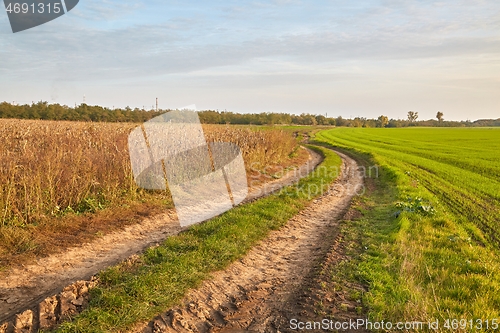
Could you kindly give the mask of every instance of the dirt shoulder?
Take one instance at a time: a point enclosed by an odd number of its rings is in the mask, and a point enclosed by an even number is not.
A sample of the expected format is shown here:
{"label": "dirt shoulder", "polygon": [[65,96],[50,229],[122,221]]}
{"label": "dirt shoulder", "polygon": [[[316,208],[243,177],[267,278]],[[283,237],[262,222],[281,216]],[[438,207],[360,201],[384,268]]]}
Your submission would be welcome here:
{"label": "dirt shoulder", "polygon": [[[339,179],[333,184],[328,192],[312,202],[308,207],[292,219],[280,230],[276,231],[254,248],[242,259],[230,265],[226,270],[217,272],[199,288],[190,292],[184,299],[181,306],[171,309],[149,322],[137,327],[134,331],[143,333],[158,332],[280,332],[293,331],[290,324],[293,319],[306,320],[313,312],[305,310],[304,304],[309,296],[306,289],[309,280],[315,269],[332,251],[338,232],[338,226],[358,188],[363,187],[363,180],[358,171],[358,164],[347,156],[339,153],[343,160],[342,173]],[[312,317],[308,320],[317,320]]]}
{"label": "dirt shoulder", "polygon": [[[15,267],[0,273],[0,323],[10,320],[19,312],[32,308],[36,314],[39,303],[45,299],[58,293],[65,287],[79,280],[87,280],[105,268],[118,263],[133,255],[141,252],[145,249],[158,243],[182,230],[178,224],[176,215],[174,210],[169,210],[161,214],[143,220],[139,223],[128,226],[122,230],[105,235],[94,241],[69,248],[63,252],[38,259],[34,264],[19,267]],[[298,169],[290,171],[280,179],[252,188],[245,202],[251,201],[280,189],[282,187],[294,183],[311,172],[321,161],[321,155],[309,150],[310,156],[309,160]]]}

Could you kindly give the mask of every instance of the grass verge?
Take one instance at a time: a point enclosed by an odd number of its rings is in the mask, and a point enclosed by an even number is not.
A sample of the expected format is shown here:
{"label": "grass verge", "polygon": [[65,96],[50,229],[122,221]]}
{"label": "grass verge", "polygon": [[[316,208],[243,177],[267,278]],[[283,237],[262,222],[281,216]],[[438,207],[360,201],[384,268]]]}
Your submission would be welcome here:
{"label": "grass verge", "polygon": [[[195,288],[213,272],[225,268],[232,262],[241,257],[258,242],[267,236],[270,231],[278,229],[308,204],[314,198],[309,196],[307,189],[312,186],[325,190],[336,176],[332,173],[312,173],[301,180],[297,185],[291,186],[280,192],[246,205],[240,206],[202,224],[194,226],[179,235],[169,238],[159,246],[148,250],[133,263],[119,265],[108,269],[99,275],[99,285],[92,290],[90,305],[84,312],[58,328],[56,332],[114,332],[125,331],[138,322],[148,320],[175,304],[187,293],[190,288]],[[329,149],[310,147],[325,156],[321,167],[336,169],[341,165],[341,159]]]}
{"label": "grass verge", "polygon": [[[464,217],[455,215],[451,209],[426,187],[417,185],[411,175],[403,168],[398,168],[385,162],[383,156],[374,156],[363,150],[354,150],[345,145],[346,152],[366,166],[379,164],[379,178],[367,180],[367,193],[355,201],[352,208],[361,215],[342,225],[342,232],[349,259],[329,271],[331,278],[325,288],[342,290],[347,294],[351,293],[359,299],[359,289],[349,286],[362,284],[369,288],[361,297],[363,304],[368,310],[368,316],[371,321],[400,322],[413,321],[425,323],[422,331],[442,332],[449,331],[466,332],[476,330],[491,331],[500,320],[500,267],[499,252],[473,223]],[[439,320],[439,330],[428,330],[426,323]],[[324,143],[332,142],[323,138]]]}

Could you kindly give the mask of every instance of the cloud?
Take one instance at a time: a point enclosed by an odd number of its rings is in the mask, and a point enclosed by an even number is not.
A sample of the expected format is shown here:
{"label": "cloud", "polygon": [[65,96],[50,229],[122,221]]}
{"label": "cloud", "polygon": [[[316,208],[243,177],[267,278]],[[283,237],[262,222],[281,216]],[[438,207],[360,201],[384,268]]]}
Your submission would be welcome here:
{"label": "cloud", "polygon": [[267,87],[307,86],[316,83],[338,88],[339,82],[374,82],[381,77],[388,82],[387,89],[396,89],[402,78],[425,85],[448,86],[462,87],[473,82],[483,86],[499,75],[500,41],[500,3],[489,1],[425,1],[393,0],[371,1],[241,1],[236,5],[221,1],[206,2],[154,1],[149,2],[89,0],[71,15],[39,29],[21,34],[0,35],[0,88],[15,82],[37,82],[41,85],[57,80],[89,85],[123,84],[149,81],[161,83],[169,76],[182,75],[205,87],[210,81],[220,88],[246,87],[255,91]]}
{"label": "cloud", "polygon": [[[377,35],[340,34],[329,32],[319,32],[295,35],[283,35],[272,38],[259,38],[228,44],[221,43],[199,44],[190,44],[189,39],[168,25],[158,26],[138,26],[131,28],[108,31],[82,29],[59,35],[52,39],[40,40],[36,34],[25,36],[23,43],[12,43],[0,53],[4,55],[0,69],[9,70],[20,78],[30,79],[30,74],[39,72],[49,76],[59,70],[64,70],[66,74],[73,73],[70,79],[81,80],[104,78],[110,79],[140,76],[150,76],[177,73],[187,73],[217,67],[243,65],[255,59],[280,59],[293,62],[313,64],[317,65],[350,61],[362,61],[413,60],[427,58],[449,58],[483,54],[500,55],[500,38],[484,37],[454,37],[441,39],[408,33]],[[18,54],[10,58],[8,54]]]}
{"label": "cloud", "polygon": [[91,21],[114,20],[134,12],[147,4],[143,1],[138,1],[124,0],[120,1],[100,0],[86,0],[84,6],[81,5],[77,7],[73,14],[86,21]]}

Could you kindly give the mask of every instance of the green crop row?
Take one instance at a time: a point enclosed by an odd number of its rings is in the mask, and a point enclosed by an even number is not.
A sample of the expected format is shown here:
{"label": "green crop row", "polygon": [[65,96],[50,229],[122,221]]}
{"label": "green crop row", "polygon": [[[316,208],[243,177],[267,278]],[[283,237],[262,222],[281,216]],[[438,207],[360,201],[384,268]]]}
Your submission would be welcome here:
{"label": "green crop row", "polygon": [[415,129],[339,129],[321,134],[318,138],[322,138],[332,142],[338,146],[353,148],[370,153],[380,161],[405,172],[414,182],[428,189],[454,213],[465,218],[482,229],[490,240],[499,243],[500,239],[496,231],[500,229],[500,130],[494,129],[438,129],[419,128]]}
{"label": "green crop row", "polygon": [[[498,233],[500,229],[500,129],[436,129],[418,128],[396,129],[361,129],[339,128],[320,132],[316,136],[317,141],[341,148],[370,164],[378,165],[380,172],[377,192],[367,195],[366,201],[372,204],[359,221],[349,224],[347,228],[358,228],[363,250],[356,259],[356,277],[370,288],[363,298],[371,319],[399,321],[433,321],[437,319],[443,324],[447,319],[485,320],[500,319],[500,245]],[[470,326],[456,331],[471,331]]]}

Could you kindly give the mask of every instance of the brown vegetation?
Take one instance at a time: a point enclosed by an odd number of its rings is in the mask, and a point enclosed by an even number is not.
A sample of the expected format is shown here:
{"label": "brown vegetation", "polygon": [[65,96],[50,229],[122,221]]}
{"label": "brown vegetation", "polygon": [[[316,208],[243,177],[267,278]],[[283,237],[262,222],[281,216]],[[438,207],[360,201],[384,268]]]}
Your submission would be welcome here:
{"label": "brown vegetation", "polygon": [[[131,172],[127,144],[128,133],[138,124],[122,123],[97,123],[20,120],[0,120],[0,268],[20,254],[43,254],[102,233],[135,221],[145,215],[153,214],[161,209],[172,207],[170,198],[163,192],[146,191],[137,187]],[[248,128],[212,125],[206,125],[205,132],[208,141],[227,141],[237,143],[242,149],[248,171],[271,165],[287,166],[300,163],[304,156],[289,159],[296,152],[297,144],[290,134],[279,131],[253,131]]]}

